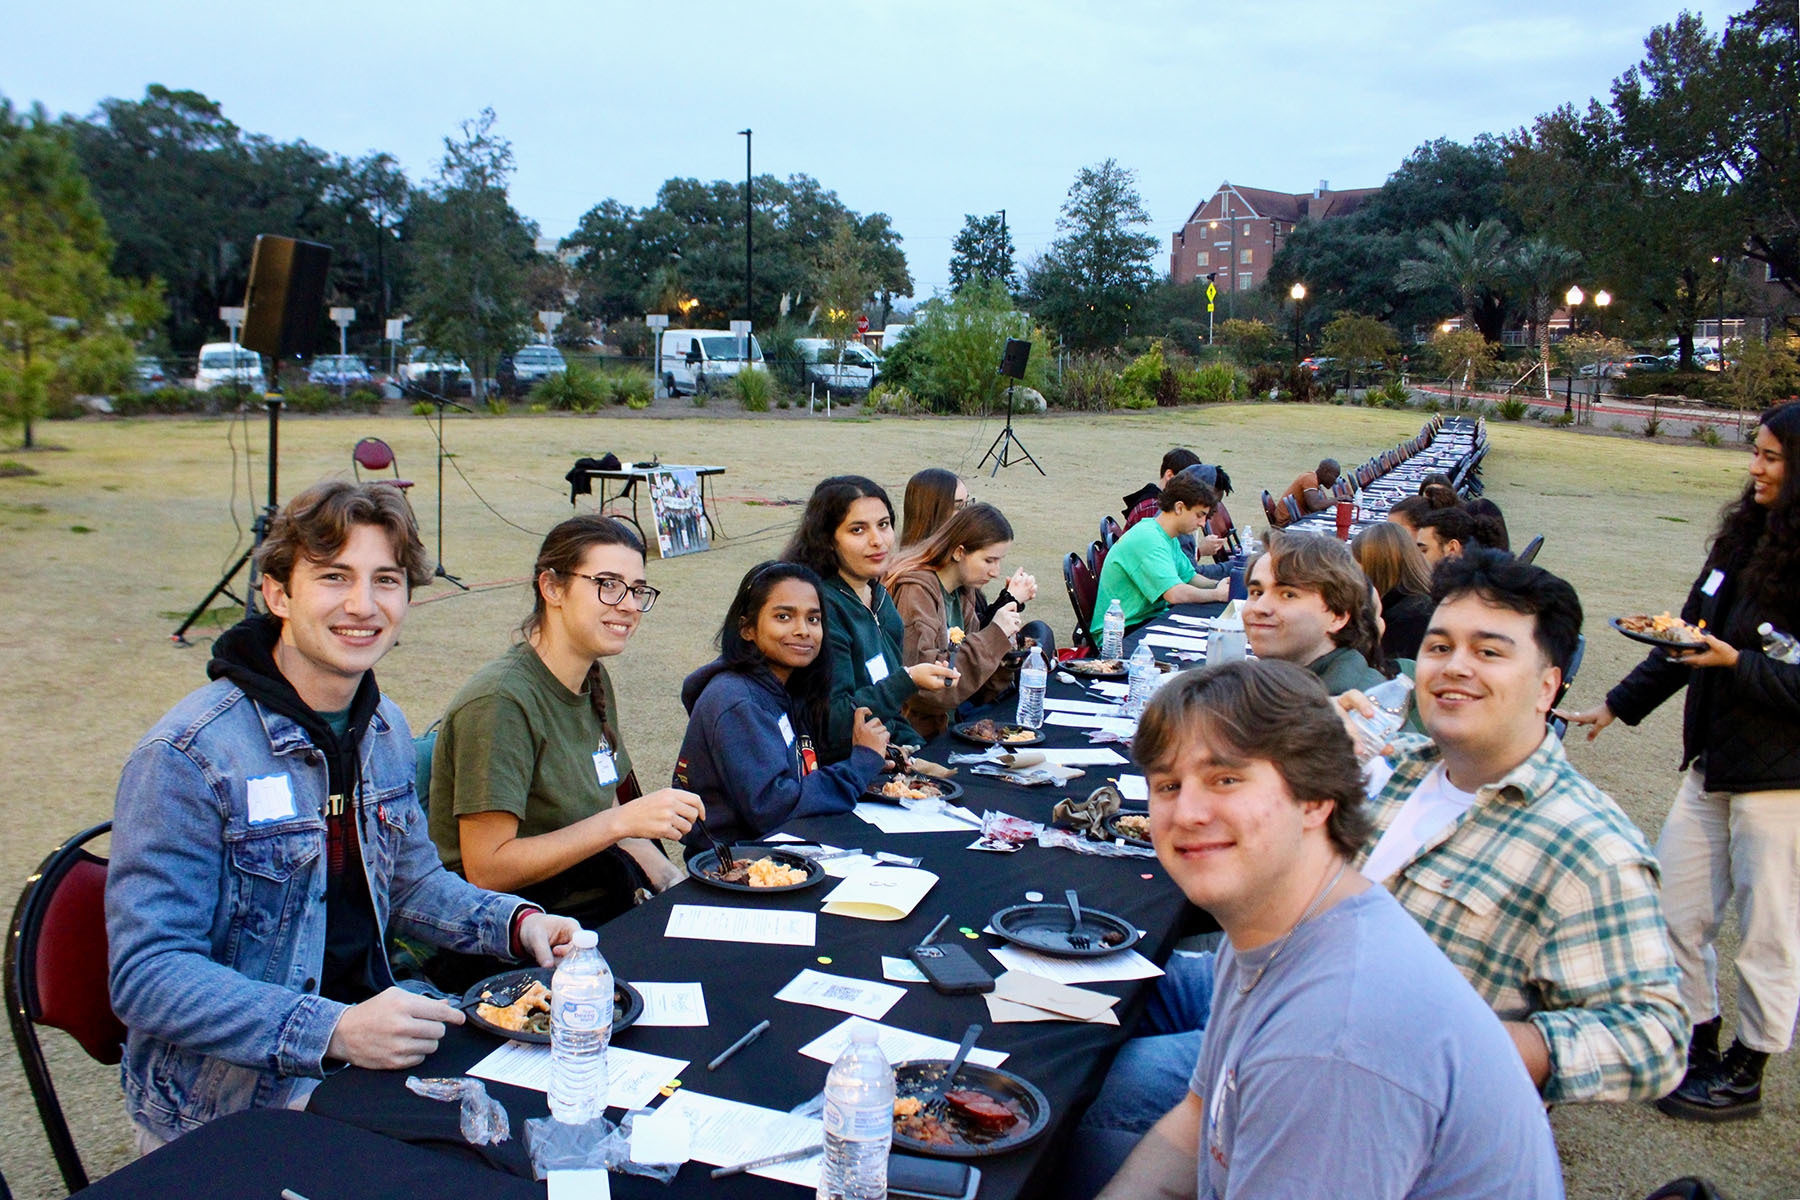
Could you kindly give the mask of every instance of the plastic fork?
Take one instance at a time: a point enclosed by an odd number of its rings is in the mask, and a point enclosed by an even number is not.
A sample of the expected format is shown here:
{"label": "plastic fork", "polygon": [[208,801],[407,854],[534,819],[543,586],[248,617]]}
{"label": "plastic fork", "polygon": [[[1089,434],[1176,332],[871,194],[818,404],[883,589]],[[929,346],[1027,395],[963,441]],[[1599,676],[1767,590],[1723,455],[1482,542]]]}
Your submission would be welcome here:
{"label": "plastic fork", "polygon": [[1092,939],[1081,932],[1083,919],[1076,889],[1069,889],[1064,894],[1072,916],[1072,927],[1067,936],[1068,943],[1072,948],[1085,950],[1092,947]]}
{"label": "plastic fork", "polygon": [[954,1080],[984,1029],[981,1023],[973,1023],[967,1029],[959,1047],[937,1090],[937,1094],[926,1104],[926,1112],[942,1120],[947,1110],[947,1093],[954,1085]]}

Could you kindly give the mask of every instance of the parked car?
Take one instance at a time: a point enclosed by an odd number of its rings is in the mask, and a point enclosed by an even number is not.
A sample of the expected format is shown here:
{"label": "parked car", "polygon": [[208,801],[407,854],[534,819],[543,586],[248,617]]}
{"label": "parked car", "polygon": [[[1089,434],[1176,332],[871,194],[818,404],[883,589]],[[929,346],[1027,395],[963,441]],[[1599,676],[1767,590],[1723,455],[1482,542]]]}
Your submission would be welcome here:
{"label": "parked car", "polygon": [[193,388],[198,391],[209,392],[221,387],[253,388],[259,391],[267,387],[260,356],[254,352],[231,343],[211,343],[201,346]]}
{"label": "parked car", "polygon": [[399,368],[399,383],[403,393],[424,394],[450,397],[474,395],[473,380],[468,365],[456,356],[430,348],[416,347],[410,351],[408,361]]}
{"label": "parked car", "polygon": [[[663,334],[658,374],[670,395],[693,394],[710,390],[744,369],[767,371],[762,348],[755,336],[740,337],[725,330],[703,329],[668,330]],[[745,352],[746,343],[748,348],[747,363]]]}
{"label": "parked car", "polygon": [[1334,368],[1338,362],[1337,358],[1329,357],[1310,357],[1302,360],[1300,365],[1309,369],[1315,377]]}
{"label": "parked car", "polygon": [[806,380],[834,390],[849,391],[866,391],[872,388],[881,372],[881,359],[866,346],[856,342],[844,342],[840,361],[838,350],[830,338],[796,338],[795,346],[804,363],[804,376]]}
{"label": "parked car", "polygon": [[498,387],[507,394],[523,393],[549,376],[566,372],[567,364],[561,352],[552,345],[530,344],[520,348],[511,355],[502,358],[497,369]]}
{"label": "parked car", "polygon": [[307,379],[309,383],[346,390],[353,387],[372,387],[374,381],[370,369],[362,359],[353,355],[322,355],[314,358],[308,370]]}
{"label": "parked car", "polygon": [[134,370],[134,385],[136,390],[145,392],[168,386],[173,383],[160,360],[152,356],[141,355],[136,358]]}

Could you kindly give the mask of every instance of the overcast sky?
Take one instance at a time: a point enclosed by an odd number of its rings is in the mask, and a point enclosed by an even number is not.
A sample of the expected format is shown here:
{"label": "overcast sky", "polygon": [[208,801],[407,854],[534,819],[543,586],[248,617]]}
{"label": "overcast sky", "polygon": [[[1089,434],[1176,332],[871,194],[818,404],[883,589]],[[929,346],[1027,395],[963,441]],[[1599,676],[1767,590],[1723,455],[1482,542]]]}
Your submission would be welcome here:
{"label": "overcast sky", "polygon": [[[1077,169],[1112,157],[1135,172],[1160,245],[1221,181],[1288,191],[1377,185],[1422,141],[1512,130],[1561,103],[1606,95],[1611,80],[1641,58],[1645,34],[1679,14],[1676,0],[1515,0],[1507,5],[1420,0],[1287,0],[1283,3],[908,0],[904,3],[481,3],[465,0],[219,4],[214,0],[9,0],[0,41],[0,94],[59,112],[90,113],[103,97],[139,98],[150,83],[205,92],[242,128],[348,155],[390,151],[417,183],[435,175],[445,134],[488,105],[518,158],[512,202],[550,236],[566,236],[586,210],[608,196],[641,207],[669,176],[742,179],[746,125],[753,129],[756,173],[811,174],[857,212],[886,211],[901,235],[920,297],[946,286],[951,243],[966,214],[1006,210],[1023,263],[1055,237],[1058,212]],[[1714,29],[1745,4],[1701,10]]]}

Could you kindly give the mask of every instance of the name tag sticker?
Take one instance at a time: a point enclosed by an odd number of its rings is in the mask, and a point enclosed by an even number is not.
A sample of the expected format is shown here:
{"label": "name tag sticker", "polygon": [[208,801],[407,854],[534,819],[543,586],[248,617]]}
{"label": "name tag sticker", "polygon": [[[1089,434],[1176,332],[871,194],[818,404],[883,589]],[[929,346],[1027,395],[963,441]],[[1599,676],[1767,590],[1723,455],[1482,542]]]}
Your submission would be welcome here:
{"label": "name tag sticker", "polygon": [[1725,576],[1723,570],[1713,569],[1701,586],[1701,591],[1709,597],[1715,596],[1723,583]]}
{"label": "name tag sticker", "polygon": [[785,713],[778,716],[778,728],[786,744],[791,747],[794,743],[795,737],[789,717]]}
{"label": "name tag sticker", "polygon": [[866,661],[865,665],[871,684],[879,684],[887,678],[890,673],[883,654],[877,653]]}
{"label": "name tag sticker", "polygon": [[249,778],[246,782],[248,820],[252,825],[295,817],[296,811],[289,775],[283,774]]}
{"label": "name tag sticker", "polygon": [[594,751],[593,762],[597,781],[600,786],[607,787],[616,784],[619,778],[613,753],[609,749]]}

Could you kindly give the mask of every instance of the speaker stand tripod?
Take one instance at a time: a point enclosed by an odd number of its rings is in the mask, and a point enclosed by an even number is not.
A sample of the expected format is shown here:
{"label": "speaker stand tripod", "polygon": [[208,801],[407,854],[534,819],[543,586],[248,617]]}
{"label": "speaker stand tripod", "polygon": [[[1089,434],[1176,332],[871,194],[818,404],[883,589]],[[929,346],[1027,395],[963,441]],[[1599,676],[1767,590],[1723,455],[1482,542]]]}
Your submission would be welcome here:
{"label": "speaker stand tripod", "polygon": [[[184,635],[206,611],[214,599],[222,594],[243,605],[246,618],[256,614],[260,574],[253,562],[254,555],[264,539],[277,512],[278,442],[279,412],[282,402],[281,394],[272,390],[264,396],[268,420],[269,462],[267,473],[268,490],[267,501],[252,523],[252,543],[223,574],[203,599],[188,615],[170,637],[174,644],[185,647],[191,645]],[[230,590],[234,579],[248,563],[250,567],[248,585],[242,598]]]}
{"label": "speaker stand tripod", "polygon": [[[977,466],[978,470],[991,456],[995,461],[995,465],[989,477],[995,476],[1000,468],[1010,466],[1021,461],[1029,462],[1042,475],[1047,475],[1013,430],[1013,384],[1009,382],[1007,390],[1007,413],[1005,426]],[[1015,446],[1018,452],[1016,457],[1011,453]]]}
{"label": "speaker stand tripod", "polygon": [[437,424],[435,433],[437,457],[436,536],[436,552],[433,579],[441,578],[465,592],[471,589],[457,577],[449,572],[443,564],[443,539],[444,531],[443,508],[443,495],[444,465],[447,455],[443,434],[444,410],[452,406],[466,412],[473,411],[443,395],[427,392],[427,399],[437,407]]}

